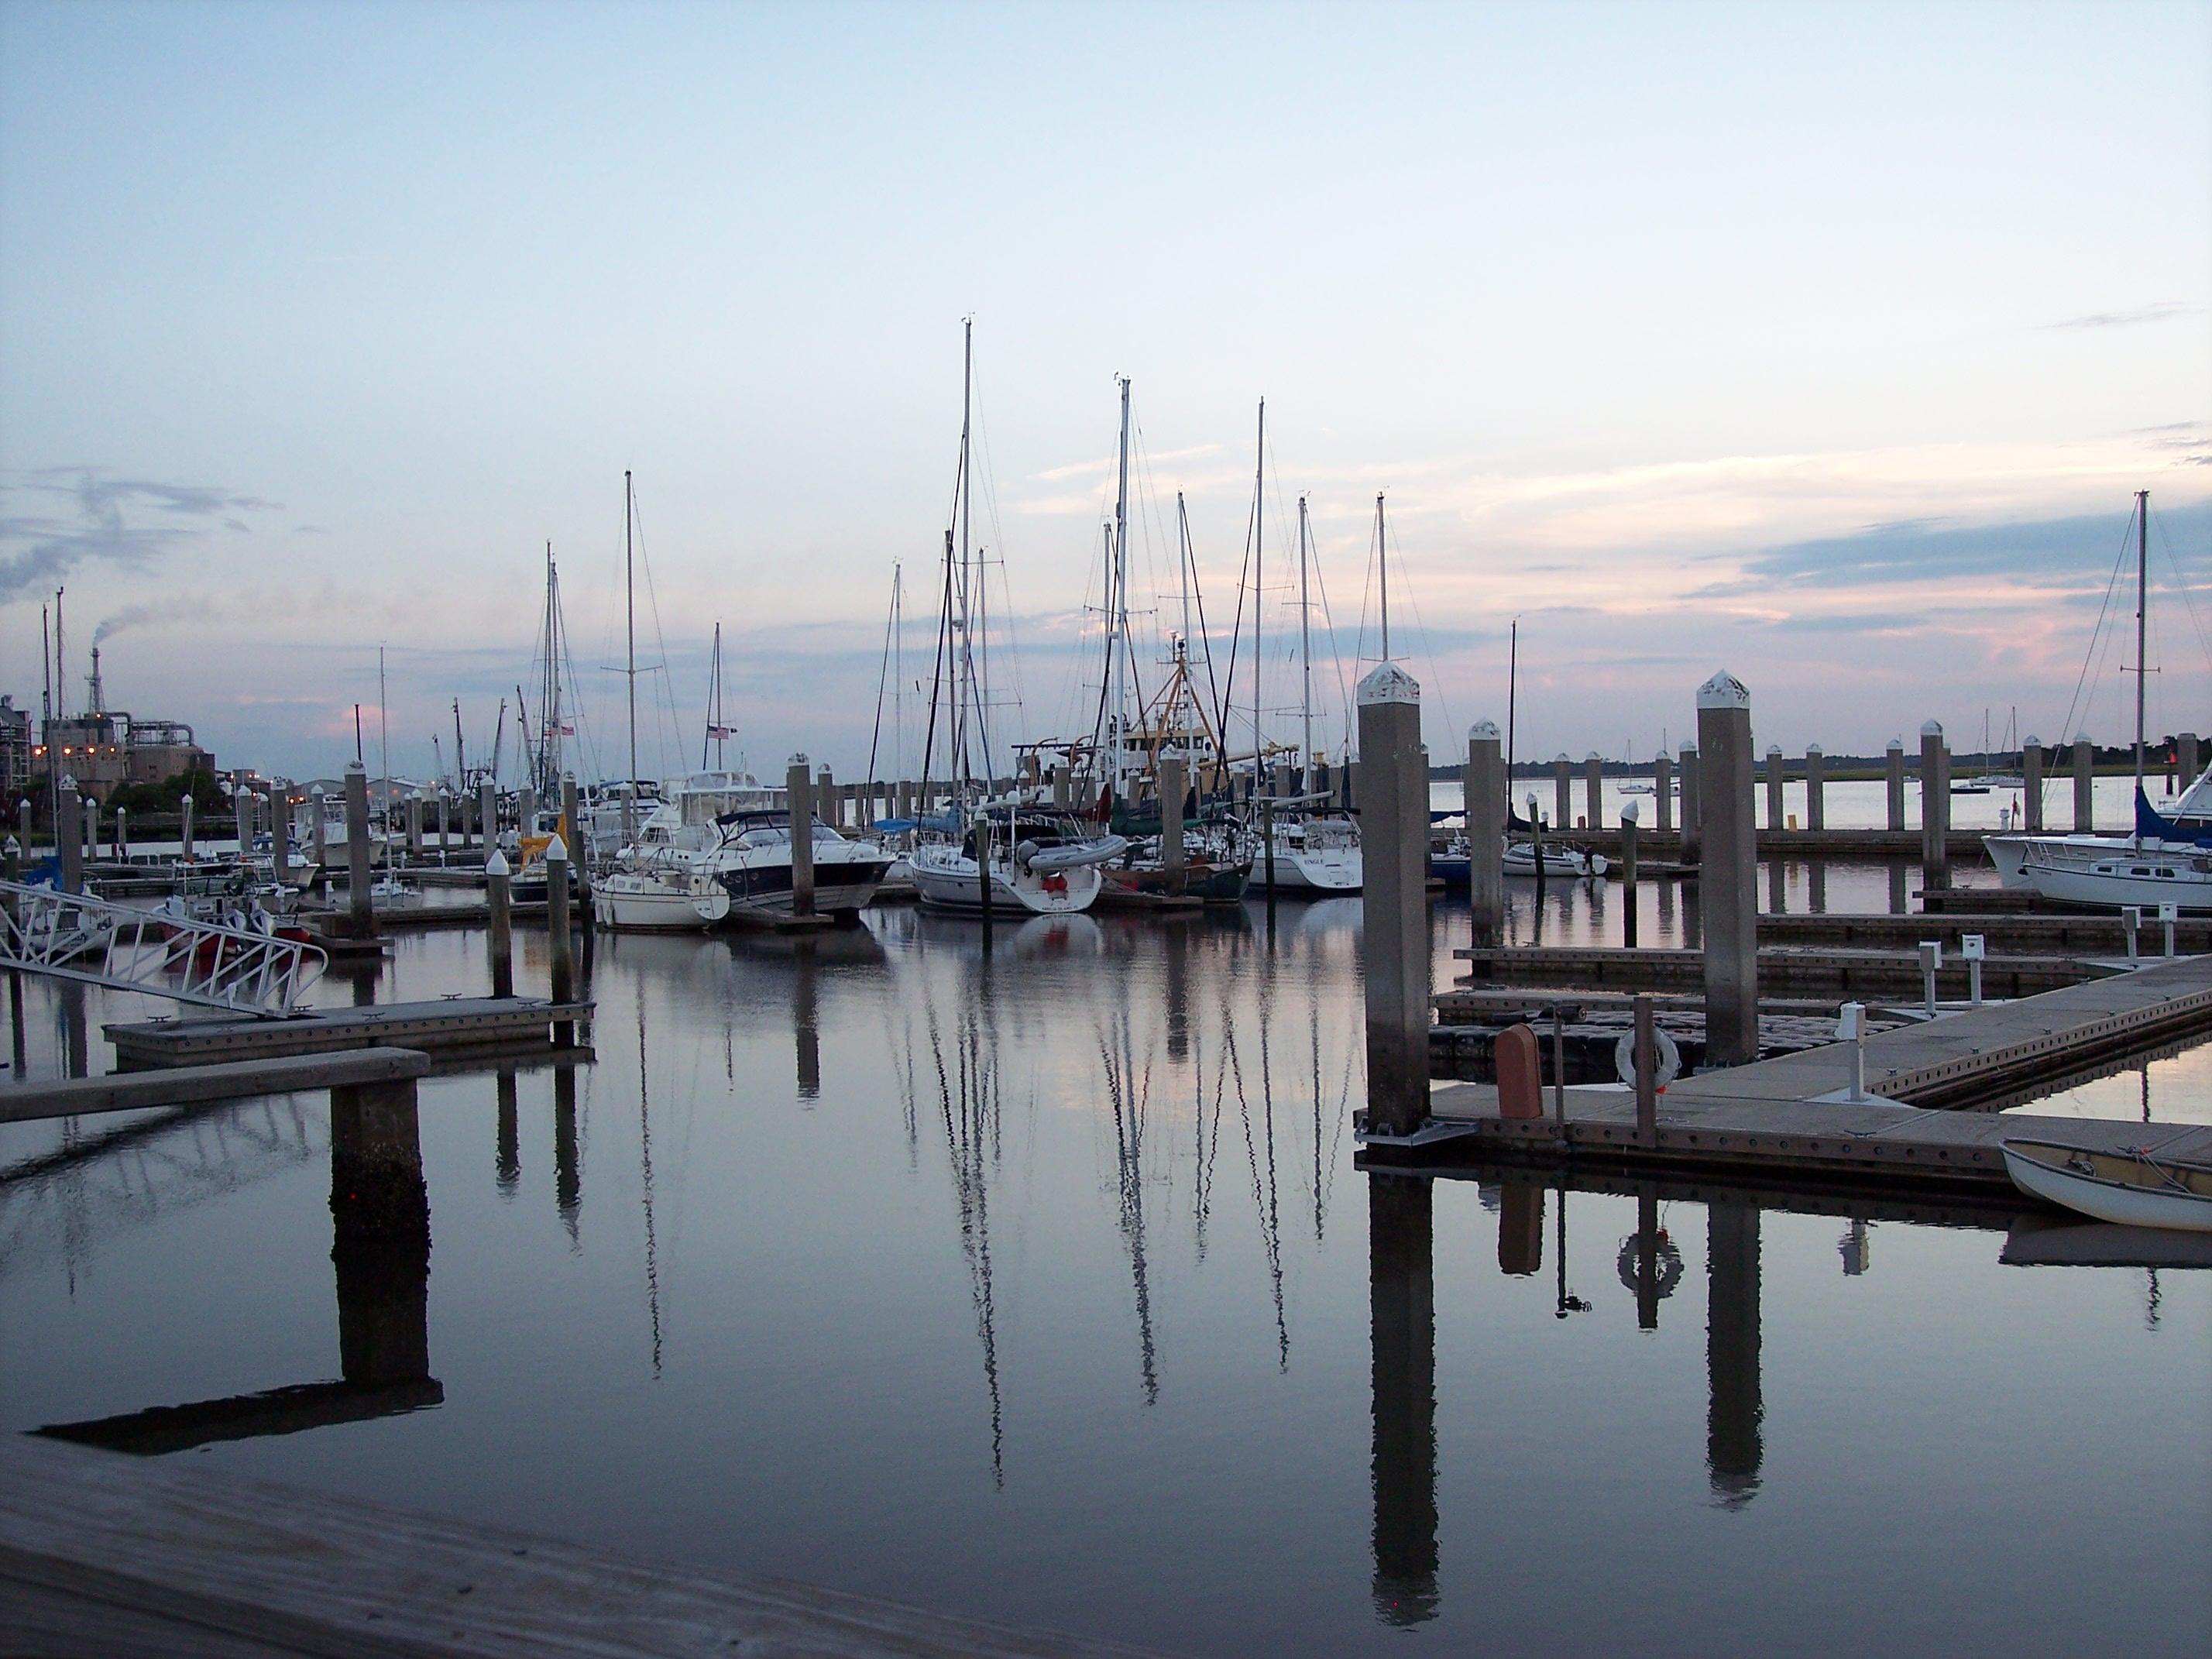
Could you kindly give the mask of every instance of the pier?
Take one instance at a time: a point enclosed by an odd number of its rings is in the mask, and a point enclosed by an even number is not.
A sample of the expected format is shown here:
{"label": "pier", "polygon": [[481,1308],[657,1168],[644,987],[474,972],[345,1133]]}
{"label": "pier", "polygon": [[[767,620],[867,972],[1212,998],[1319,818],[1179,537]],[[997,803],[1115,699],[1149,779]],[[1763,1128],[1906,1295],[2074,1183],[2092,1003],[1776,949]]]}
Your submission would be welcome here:
{"label": "pier", "polygon": [[558,1024],[589,1018],[591,1002],[508,997],[474,997],[318,1011],[280,1020],[219,1018],[116,1023],[102,1026],[121,1069],[198,1066],[215,1062],[336,1053],[353,1049],[403,1046],[444,1055],[547,1047]]}

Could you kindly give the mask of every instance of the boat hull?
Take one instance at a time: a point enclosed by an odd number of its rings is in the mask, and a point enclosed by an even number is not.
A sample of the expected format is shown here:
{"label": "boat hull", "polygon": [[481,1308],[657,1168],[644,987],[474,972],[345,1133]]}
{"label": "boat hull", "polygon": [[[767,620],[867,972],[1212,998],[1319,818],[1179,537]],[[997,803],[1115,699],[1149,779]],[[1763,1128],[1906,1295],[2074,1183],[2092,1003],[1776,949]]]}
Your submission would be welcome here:
{"label": "boat hull", "polygon": [[[1100,868],[1093,864],[1052,872],[1018,872],[995,866],[991,876],[993,910],[1042,915],[1080,914],[1091,908],[1105,884]],[[932,909],[954,914],[981,915],[982,908],[979,873],[974,860],[963,856],[933,858],[925,854],[917,854],[913,862],[915,888],[921,903]]]}
{"label": "boat hull", "polygon": [[[2198,1232],[2212,1232],[2212,1170],[2178,1165],[2183,1176],[2203,1191],[2137,1184],[2092,1173],[2094,1169],[2124,1165],[2129,1161],[2110,1155],[2084,1154],[2051,1144],[2007,1141],[2001,1145],[2008,1175],[2023,1192],[2095,1218],[2117,1224]],[[2092,1166],[2089,1170],[2072,1167],[2069,1153]]]}

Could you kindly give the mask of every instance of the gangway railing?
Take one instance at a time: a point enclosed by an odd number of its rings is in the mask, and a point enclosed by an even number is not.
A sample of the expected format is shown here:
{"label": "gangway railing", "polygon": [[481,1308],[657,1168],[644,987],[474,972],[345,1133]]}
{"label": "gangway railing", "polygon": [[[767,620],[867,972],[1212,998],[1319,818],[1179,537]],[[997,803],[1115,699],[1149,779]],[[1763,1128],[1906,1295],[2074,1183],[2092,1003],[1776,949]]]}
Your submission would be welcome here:
{"label": "gangway railing", "polygon": [[0,881],[0,966],[80,982],[161,996],[185,1003],[268,1018],[285,1016],[327,966],[327,955],[314,945],[248,928],[161,913],[41,886]]}

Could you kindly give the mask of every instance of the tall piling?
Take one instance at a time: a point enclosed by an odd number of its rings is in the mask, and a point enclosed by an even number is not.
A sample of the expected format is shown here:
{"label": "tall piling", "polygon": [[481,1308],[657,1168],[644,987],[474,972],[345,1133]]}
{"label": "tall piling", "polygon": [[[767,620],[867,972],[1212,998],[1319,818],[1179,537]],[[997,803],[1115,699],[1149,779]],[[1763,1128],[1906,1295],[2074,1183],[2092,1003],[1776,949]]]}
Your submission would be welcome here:
{"label": "tall piling", "polygon": [[488,848],[497,844],[499,841],[497,794],[495,783],[488,778],[479,783],[477,793],[477,816],[482,845]]}
{"label": "tall piling", "polygon": [[511,884],[511,869],[502,852],[495,846],[485,865],[489,915],[488,935],[489,968],[494,997],[506,998],[514,995]]}
{"label": "tall piling", "polygon": [[319,785],[310,789],[308,804],[310,811],[309,839],[313,861],[318,874],[328,866],[327,831],[327,796]]}
{"label": "tall piling", "polygon": [[1638,948],[1639,927],[1638,859],[1639,823],[1637,804],[1632,800],[1623,804],[1620,820],[1621,880],[1623,896],[1623,947],[1629,949]]}
{"label": "tall piling", "polygon": [[1554,811],[1553,822],[1556,829],[1563,830],[1572,826],[1571,793],[1571,763],[1567,754],[1561,750],[1553,760],[1554,786]]}
{"label": "tall piling", "polygon": [[1070,807],[1071,801],[1069,766],[1065,763],[1054,763],[1051,769],[1052,788],[1052,803],[1055,808],[1064,811]]}
{"label": "tall piling", "polygon": [[536,835],[538,826],[538,796],[533,786],[525,783],[517,791],[517,809],[516,822],[519,838]]}
{"label": "tall piling", "polygon": [[1778,745],[1770,745],[1765,758],[1765,787],[1766,804],[1766,830],[1771,832],[1782,830],[1785,825],[1784,790],[1785,763],[1783,752]]}
{"label": "tall piling", "polygon": [[589,838],[581,830],[580,792],[573,772],[562,775],[560,835],[569,848],[581,923],[587,936],[596,928],[592,895],[591,848]]}
{"label": "tall piling", "polygon": [[436,794],[438,841],[441,864],[449,852],[451,844],[450,832],[452,800],[449,793],[441,782]]}
{"label": "tall piling", "polygon": [[1160,787],[1161,858],[1169,893],[1180,896],[1185,890],[1184,822],[1185,762],[1180,756],[1164,757],[1159,763]]}
{"label": "tall piling", "polygon": [[1948,886],[1948,785],[1942,726],[1933,718],[1923,724],[1921,733],[1922,858],[1923,888],[1938,889]]}
{"label": "tall piling", "polygon": [[1680,835],[1680,857],[1685,863],[1698,863],[1702,856],[1703,834],[1703,793],[1699,744],[1686,742],[1680,750],[1681,823]]}
{"label": "tall piling", "polygon": [[130,855],[127,809],[117,806],[114,815],[114,849],[117,861],[127,864]]}
{"label": "tall piling", "polygon": [[2094,823],[2094,744],[2087,732],[2078,732],[2073,746],[2074,813],[2074,829],[2076,833],[2087,833],[2093,830]]}
{"label": "tall piling", "polygon": [[59,780],[53,802],[55,843],[61,890],[73,895],[83,892],[81,806],[78,787],[73,776],[65,775]]}
{"label": "tall piling", "polygon": [[1674,803],[1674,765],[1672,757],[1661,751],[1654,758],[1656,821],[1655,832],[1663,840],[1674,836],[1675,818]]}
{"label": "tall piling", "polygon": [[1505,838],[1506,784],[1504,775],[1501,733],[1496,722],[1485,719],[1470,727],[1463,788],[1469,863],[1469,887],[1474,947],[1494,948],[1504,944],[1504,891],[1502,863]]}
{"label": "tall piling", "polygon": [[2192,732],[2183,732],[2178,735],[2175,750],[2179,787],[2185,790],[2196,781],[2199,771],[2199,736]]}
{"label": "tall piling", "polygon": [[364,764],[358,761],[349,764],[344,774],[345,806],[349,878],[349,904],[352,936],[360,939],[375,936],[377,930],[373,907],[368,784]]}
{"label": "tall piling", "polygon": [[241,864],[250,857],[253,834],[252,794],[250,787],[241,781],[234,785],[233,794],[234,813],[238,858]]}
{"label": "tall piling", "polygon": [[[557,1004],[574,1000],[574,992],[568,851],[562,836],[555,835],[544,851],[548,893],[548,936],[551,1000]],[[574,1020],[556,1020],[553,1029],[554,1046],[561,1048],[574,1047],[575,1031]]]}
{"label": "tall piling", "polygon": [[1906,810],[1905,750],[1901,737],[1893,737],[1886,749],[1887,828],[1893,833],[1904,832],[1907,826]]}
{"label": "tall piling", "polygon": [[1825,756],[1819,744],[1808,745],[1804,759],[1807,805],[1806,828],[1812,832],[1825,830]]}
{"label": "tall piling", "polygon": [[289,787],[283,780],[272,781],[270,796],[270,825],[272,866],[275,878],[281,884],[287,883],[291,862],[291,805],[289,795]]}
{"label": "tall piling", "polygon": [[1584,779],[1585,823],[1593,830],[1601,828],[1603,821],[1601,811],[1603,758],[1594,750],[1587,755],[1584,764]]}
{"label": "tall piling", "polygon": [[2031,833],[2042,832],[2045,823],[2044,799],[2044,755],[2042,746],[2037,738],[2031,734],[2025,740],[2021,753],[2023,788],[2021,800],[2024,829]]}
{"label": "tall piling", "polygon": [[423,799],[419,791],[410,791],[406,799],[405,825],[410,862],[421,863],[423,853]]}
{"label": "tall piling", "polygon": [[180,856],[184,862],[192,862],[194,858],[194,799],[189,793],[180,796]]}
{"label": "tall piling", "polygon": [[813,788],[812,803],[816,815],[830,828],[841,829],[842,822],[840,813],[840,805],[830,768],[825,764],[818,768]]}
{"label": "tall piling", "polygon": [[1419,735],[1419,685],[1396,664],[1385,661],[1361,680],[1358,690],[1364,884],[1362,895],[1370,1133],[1410,1137],[1428,1121],[1428,1043],[1431,1009],[1425,869],[1428,824],[1427,757]]}
{"label": "tall piling", "polygon": [[814,884],[811,787],[811,775],[807,757],[803,752],[792,755],[787,769],[787,790],[791,848],[792,905],[793,916],[811,916],[814,913]]}
{"label": "tall piling", "polygon": [[[1708,1060],[1724,1066],[1747,1063],[1758,1058],[1757,851],[1753,817],[1753,755],[1748,691],[1724,672],[1716,675],[1698,691],[1698,750],[1704,758],[1698,812],[1705,854],[1699,889],[1705,934],[1704,966]],[[1686,798],[1686,830],[1690,820]]]}

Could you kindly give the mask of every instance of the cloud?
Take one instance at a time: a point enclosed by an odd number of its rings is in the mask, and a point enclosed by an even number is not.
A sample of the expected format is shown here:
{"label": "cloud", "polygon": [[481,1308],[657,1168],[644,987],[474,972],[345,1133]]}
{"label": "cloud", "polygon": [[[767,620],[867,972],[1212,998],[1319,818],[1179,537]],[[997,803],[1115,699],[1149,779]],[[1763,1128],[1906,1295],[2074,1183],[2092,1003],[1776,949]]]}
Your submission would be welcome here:
{"label": "cloud", "polygon": [[2093,313],[2039,325],[2045,331],[2053,331],[2122,327],[2160,322],[2183,316],[2197,314],[2200,307],[2176,301],[2155,302],[2124,311]]}
{"label": "cloud", "polygon": [[152,564],[181,543],[206,532],[192,521],[220,519],[234,530],[250,529],[241,515],[276,509],[280,504],[218,487],[103,477],[95,468],[47,469],[27,475],[24,482],[0,488],[67,501],[73,510],[0,517],[0,604],[59,582],[80,565],[94,562],[133,569]]}

